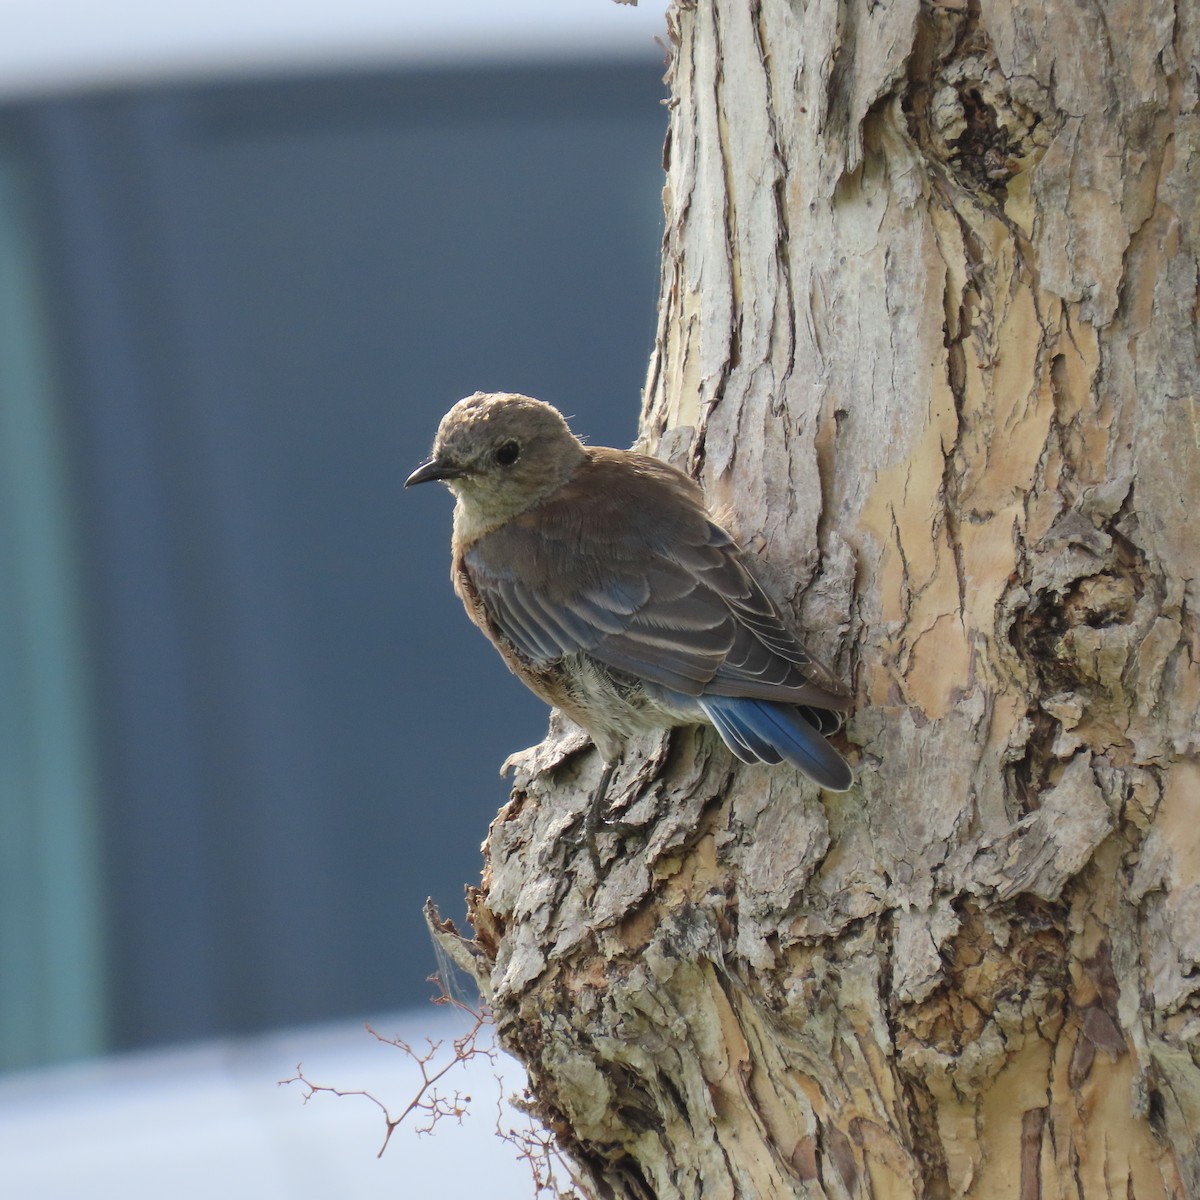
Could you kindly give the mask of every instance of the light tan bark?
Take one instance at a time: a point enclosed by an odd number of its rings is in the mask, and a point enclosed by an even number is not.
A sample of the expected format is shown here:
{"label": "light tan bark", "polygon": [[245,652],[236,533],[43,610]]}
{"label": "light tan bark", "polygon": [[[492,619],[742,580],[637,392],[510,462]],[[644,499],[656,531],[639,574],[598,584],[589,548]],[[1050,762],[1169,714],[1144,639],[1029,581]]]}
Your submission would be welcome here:
{"label": "light tan bark", "polygon": [[645,398],[644,443],[693,471],[760,558],[765,582],[794,607],[810,645],[857,688],[849,739],[860,782],[847,796],[821,795],[787,769],[738,768],[712,733],[688,730],[632,756],[615,792],[645,837],[606,833],[601,877],[565,832],[577,818],[601,765],[568,728],[518,760],[514,796],[492,826],[484,884],[470,905],[479,940],[469,948],[508,1046],[528,1064],[537,1109],[552,1122],[598,1197],[1200,1197],[1200,642],[1199,637],[1200,372],[1197,363],[1200,131],[1196,5],[1148,0],[919,3],[915,0],[701,0],[672,8],[672,95],[660,325]]}

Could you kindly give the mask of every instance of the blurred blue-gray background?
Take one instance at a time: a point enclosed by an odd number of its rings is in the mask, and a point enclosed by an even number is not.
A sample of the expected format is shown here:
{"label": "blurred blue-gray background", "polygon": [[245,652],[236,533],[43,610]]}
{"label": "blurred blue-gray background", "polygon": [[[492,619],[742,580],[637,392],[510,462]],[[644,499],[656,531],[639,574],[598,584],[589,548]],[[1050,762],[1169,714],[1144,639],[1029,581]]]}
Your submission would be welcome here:
{"label": "blurred blue-gray background", "polygon": [[[439,489],[402,490],[448,405],[473,390],[521,390],[557,404],[591,442],[629,445],[653,337],[661,221],[662,11],[635,14],[604,1],[442,6],[398,4],[344,40],[296,15],[318,6],[241,5],[243,12],[275,11],[299,48],[262,30],[209,41],[193,29],[174,42],[147,5],[99,6],[109,19],[87,48],[30,33],[33,5],[0,0],[0,1069],[366,1014],[423,1002],[435,963],[419,910],[428,894],[459,918],[463,885],[478,881],[481,839],[508,790],[496,771],[507,754],[541,739],[547,716],[468,623],[448,583],[449,497]],[[146,46],[108,48],[121,7],[140,14]],[[88,6],[62,4],[64,24]]]}

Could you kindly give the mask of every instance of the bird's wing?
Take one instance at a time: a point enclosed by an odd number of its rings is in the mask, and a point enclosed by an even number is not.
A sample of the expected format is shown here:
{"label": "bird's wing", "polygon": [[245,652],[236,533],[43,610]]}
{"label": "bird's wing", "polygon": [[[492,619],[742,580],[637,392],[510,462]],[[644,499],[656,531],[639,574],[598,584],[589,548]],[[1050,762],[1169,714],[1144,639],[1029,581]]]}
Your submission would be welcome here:
{"label": "bird's wing", "polygon": [[687,695],[749,696],[836,709],[849,707],[839,685],[810,658],[778,610],[753,577],[733,539],[703,509],[698,488],[680,472],[655,460],[594,450],[588,463],[553,497],[488,534],[466,550],[463,560],[480,601],[501,633],[531,664],[543,664],[583,651],[606,665]]}

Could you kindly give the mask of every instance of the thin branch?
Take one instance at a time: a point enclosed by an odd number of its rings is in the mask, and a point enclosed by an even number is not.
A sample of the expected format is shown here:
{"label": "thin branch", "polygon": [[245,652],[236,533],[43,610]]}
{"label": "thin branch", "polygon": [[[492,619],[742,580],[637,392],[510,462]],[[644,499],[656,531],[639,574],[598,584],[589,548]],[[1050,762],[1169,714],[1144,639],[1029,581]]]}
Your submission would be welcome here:
{"label": "thin branch", "polygon": [[418,1134],[430,1133],[440,1120],[451,1117],[461,1123],[472,1098],[456,1090],[450,1096],[437,1091],[437,1084],[460,1064],[481,1056],[494,1063],[497,1052],[494,1048],[478,1044],[478,1038],[483,1026],[491,1021],[490,1010],[482,1002],[476,1007],[450,995],[438,975],[429,978],[438,985],[440,992],[433,1003],[451,1006],[471,1016],[472,1024],[468,1031],[452,1040],[453,1055],[439,1067],[435,1062],[444,1043],[426,1038],[428,1049],[420,1053],[401,1037],[385,1037],[367,1024],[365,1029],[380,1042],[398,1048],[416,1063],[421,1073],[421,1083],[415,1095],[397,1115],[393,1116],[389,1106],[369,1091],[362,1089],[346,1089],[315,1083],[303,1073],[302,1064],[298,1064],[295,1075],[279,1082],[281,1086],[299,1082],[305,1090],[304,1099],[305,1104],[318,1093],[328,1093],[338,1097],[361,1096],[377,1106],[385,1116],[386,1134],[376,1157],[382,1157],[394,1131],[413,1113],[425,1113],[425,1122],[414,1127]]}

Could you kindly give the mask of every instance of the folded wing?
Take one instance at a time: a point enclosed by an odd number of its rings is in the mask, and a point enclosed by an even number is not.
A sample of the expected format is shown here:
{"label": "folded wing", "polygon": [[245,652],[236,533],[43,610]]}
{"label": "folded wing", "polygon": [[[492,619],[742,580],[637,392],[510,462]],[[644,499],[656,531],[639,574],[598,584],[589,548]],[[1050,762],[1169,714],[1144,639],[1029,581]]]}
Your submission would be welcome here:
{"label": "folded wing", "polygon": [[750,572],[737,545],[705,512],[698,487],[681,473],[657,460],[594,449],[587,464],[554,497],[480,539],[465,553],[464,564],[487,612],[517,651],[533,663],[542,664],[583,651],[604,664],[688,696],[747,697],[841,711],[849,706],[845,694],[810,657]]}

